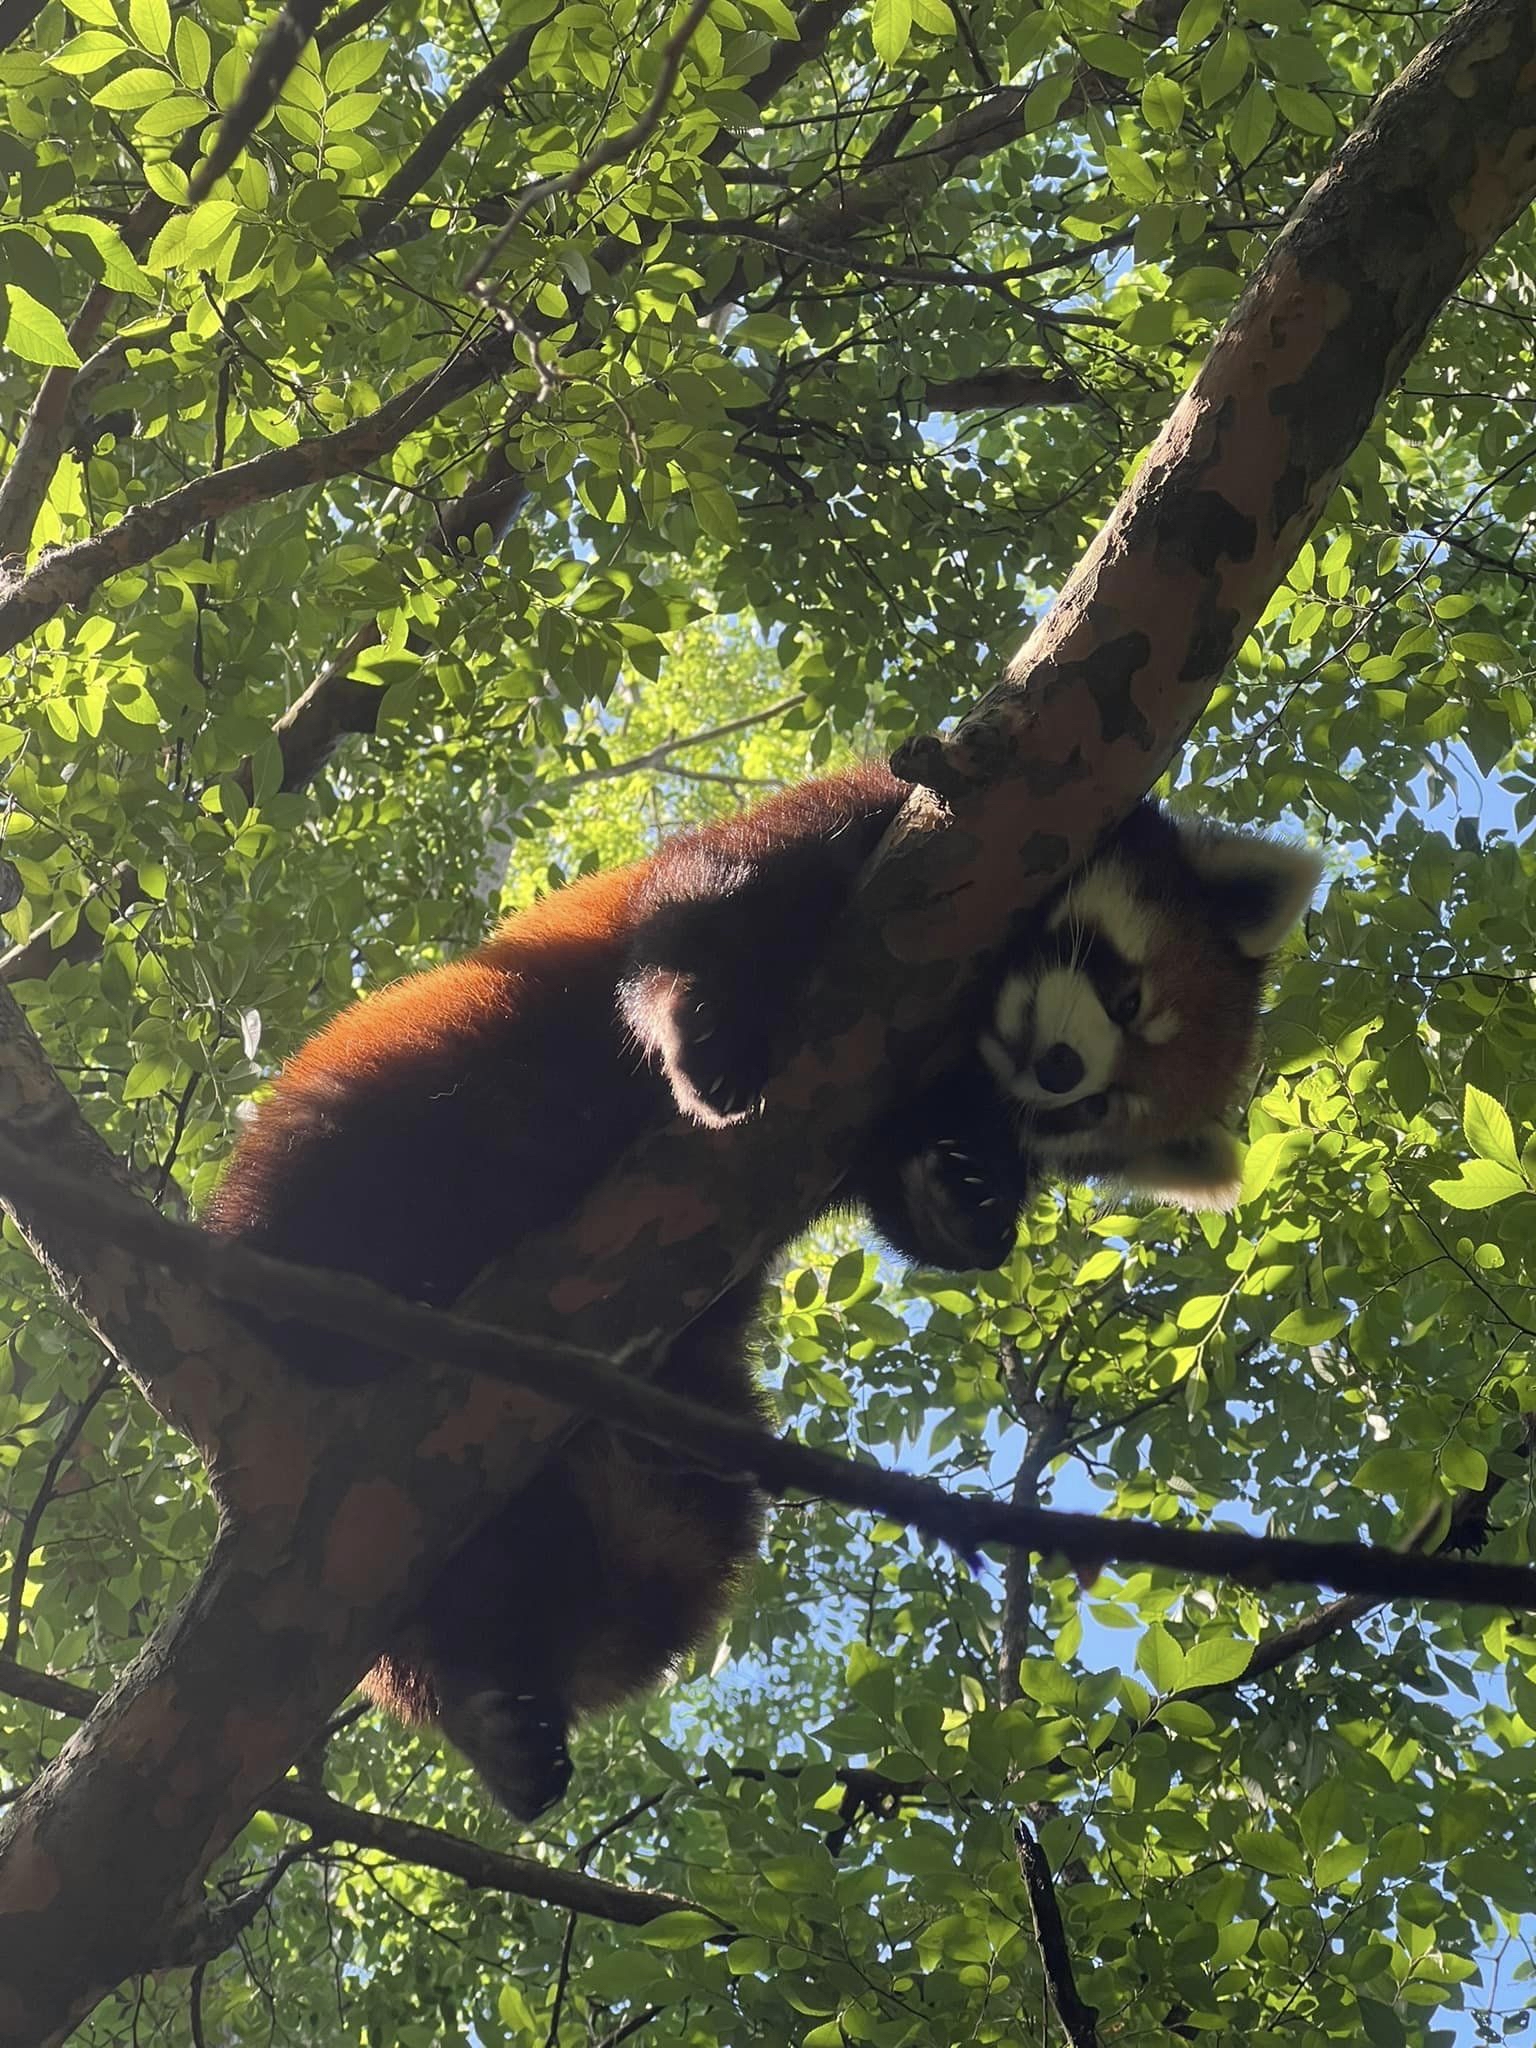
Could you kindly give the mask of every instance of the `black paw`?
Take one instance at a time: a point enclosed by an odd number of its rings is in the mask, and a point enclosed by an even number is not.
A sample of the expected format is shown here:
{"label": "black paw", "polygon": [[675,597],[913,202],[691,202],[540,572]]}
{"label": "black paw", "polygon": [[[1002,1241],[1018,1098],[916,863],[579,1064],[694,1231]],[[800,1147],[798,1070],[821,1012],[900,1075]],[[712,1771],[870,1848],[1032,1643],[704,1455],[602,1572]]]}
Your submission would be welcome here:
{"label": "black paw", "polygon": [[444,1732],[467,1759],[496,1799],[518,1819],[529,1823],[562,1798],[572,1775],[564,1711],[548,1696],[486,1687],[443,1702],[440,1719]]}
{"label": "black paw", "polygon": [[672,999],[666,1067],[679,1107],[705,1124],[722,1127],[758,1112],[771,1067],[771,1046],[750,1020],[734,1013],[737,1006],[722,1002],[702,987],[697,976],[681,981]]}
{"label": "black paw", "polygon": [[899,1172],[911,1243],[925,1262],[957,1270],[990,1269],[1000,1266],[1012,1253],[1017,1237],[1020,1191],[951,1139],[941,1139],[903,1164]]}

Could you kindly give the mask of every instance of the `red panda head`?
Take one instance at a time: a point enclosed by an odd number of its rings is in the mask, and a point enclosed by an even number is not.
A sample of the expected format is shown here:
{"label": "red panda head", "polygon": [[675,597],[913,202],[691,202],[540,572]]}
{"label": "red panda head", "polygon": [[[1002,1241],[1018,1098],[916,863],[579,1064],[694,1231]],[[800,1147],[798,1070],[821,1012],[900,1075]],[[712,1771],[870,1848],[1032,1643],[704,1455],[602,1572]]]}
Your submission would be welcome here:
{"label": "red panda head", "polygon": [[1235,1201],[1239,1182],[1239,1150],[1224,1126],[1252,1066],[1266,961],[1308,907],[1320,874],[1320,860],[1310,849],[1204,823],[1177,822],[1151,803],[1142,806],[1046,909],[1038,938],[1003,977],[980,1052],[1008,1099],[1019,1108],[1021,1148],[1051,1173],[1115,1181],[1130,1190],[1193,1209],[1226,1209]]}

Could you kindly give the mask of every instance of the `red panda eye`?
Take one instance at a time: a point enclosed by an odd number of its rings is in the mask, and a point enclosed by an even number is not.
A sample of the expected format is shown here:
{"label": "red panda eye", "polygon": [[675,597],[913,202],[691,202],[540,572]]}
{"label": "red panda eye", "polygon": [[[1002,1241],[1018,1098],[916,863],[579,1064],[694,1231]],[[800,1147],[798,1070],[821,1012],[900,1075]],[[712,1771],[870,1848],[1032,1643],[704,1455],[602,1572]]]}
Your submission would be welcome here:
{"label": "red panda eye", "polygon": [[1131,982],[1119,991],[1106,1006],[1106,1014],[1111,1022],[1121,1028],[1128,1027],[1135,1022],[1140,1012],[1142,1003],[1142,990],[1139,982]]}

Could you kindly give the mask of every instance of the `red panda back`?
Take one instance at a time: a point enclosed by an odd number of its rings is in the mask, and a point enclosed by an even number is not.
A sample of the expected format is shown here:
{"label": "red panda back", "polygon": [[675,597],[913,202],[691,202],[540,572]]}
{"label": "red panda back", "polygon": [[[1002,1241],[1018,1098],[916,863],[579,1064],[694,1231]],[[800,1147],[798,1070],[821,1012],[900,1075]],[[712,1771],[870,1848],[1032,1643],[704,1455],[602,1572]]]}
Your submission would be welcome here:
{"label": "red panda back", "polygon": [[208,1228],[278,1254],[363,1274],[412,1298],[446,1305],[498,1251],[566,1214],[630,1137],[671,1108],[666,1084],[628,1056],[613,994],[622,972],[633,895],[643,869],[631,868],[577,882],[503,924],[486,944],[462,961],[420,973],[346,1008],[293,1057],[243,1133],[204,1218]]}

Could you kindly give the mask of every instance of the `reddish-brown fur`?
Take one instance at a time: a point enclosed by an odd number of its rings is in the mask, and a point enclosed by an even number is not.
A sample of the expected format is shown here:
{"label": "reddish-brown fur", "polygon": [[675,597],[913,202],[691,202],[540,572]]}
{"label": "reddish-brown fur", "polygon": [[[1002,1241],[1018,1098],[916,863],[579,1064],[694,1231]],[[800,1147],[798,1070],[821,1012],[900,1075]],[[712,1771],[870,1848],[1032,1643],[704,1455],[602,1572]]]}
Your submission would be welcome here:
{"label": "reddish-brown fur", "polygon": [[[715,1124],[748,1112],[792,1034],[797,993],[856,877],[906,793],[883,767],[869,765],[792,789],[752,812],[667,843],[650,861],[574,884],[507,922],[468,959],[409,979],[344,1011],[295,1056],[242,1136],[206,1219],[211,1229],[297,1261],[355,1271],[415,1300],[447,1307],[493,1258],[564,1218],[634,1140],[678,1109]],[[761,1503],[752,1487],[702,1472],[594,1423],[576,1433],[452,1561],[366,1681],[373,1698],[408,1720],[436,1719],[513,1811],[530,1816],[559,1794],[570,1771],[564,1736],[571,1721],[651,1684],[717,1627],[760,1535]],[[1096,1109],[1106,1129],[1079,1129],[1089,1105],[1069,1105],[1053,1138],[1038,1107],[1023,1122],[998,1089],[1050,1053],[1022,1029],[977,1051],[870,1131],[844,1185],[893,1245],[917,1262],[968,1269],[1002,1261],[1041,1162],[1091,1174],[1135,1167],[1105,1095]],[[1113,859],[1149,882],[1169,975],[1192,992],[1178,1038],[1139,1047],[1151,1134],[1175,1144],[1131,1184],[1164,1185],[1191,1202],[1230,1179],[1230,1159],[1199,1119],[1225,1107],[1257,1013],[1260,965],[1238,951],[1238,921],[1180,852],[1174,827],[1147,805],[1118,834]],[[761,1275],[734,1288],[673,1342],[657,1376],[671,1389],[744,1418],[761,1412],[748,1349]],[[272,1340],[300,1370],[366,1383],[376,1362],[309,1329],[273,1323]],[[1025,989],[1060,936],[1038,924],[1014,952],[1012,979]],[[1247,893],[1263,908],[1274,878],[1219,878],[1232,903]]]}
{"label": "reddish-brown fur", "polygon": [[[755,812],[673,841],[652,861],[577,882],[510,920],[468,959],[405,980],[341,1012],[290,1061],[241,1139],[204,1219],[211,1230],[303,1262],[359,1272],[410,1298],[447,1307],[491,1258],[566,1215],[632,1140],[677,1112],[668,1078],[650,1058],[669,1029],[665,998],[679,983],[667,947],[689,944],[688,914],[738,896],[742,867],[773,872],[772,892],[808,951],[905,791],[880,767],[796,788]],[[373,1697],[408,1720],[439,1718],[515,1811],[532,1812],[563,1782],[563,1754],[520,1761],[521,1734],[484,1728],[483,1696],[512,1688],[561,1724],[648,1685],[717,1626],[760,1535],[761,1503],[752,1488],[680,1468],[653,1447],[589,1424],[461,1553],[366,1683]],[[736,1288],[676,1342],[660,1377],[669,1387],[743,1417],[761,1412],[746,1339],[760,1291],[755,1282]],[[371,1363],[314,1332],[279,1325],[272,1334],[294,1364],[322,1376],[366,1377]],[[721,970],[748,971],[727,942],[716,949]],[[629,982],[630,1015],[621,1014],[619,988]]]}

